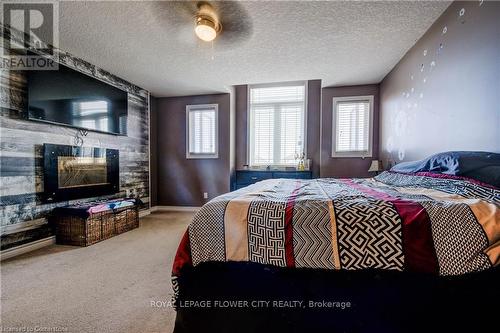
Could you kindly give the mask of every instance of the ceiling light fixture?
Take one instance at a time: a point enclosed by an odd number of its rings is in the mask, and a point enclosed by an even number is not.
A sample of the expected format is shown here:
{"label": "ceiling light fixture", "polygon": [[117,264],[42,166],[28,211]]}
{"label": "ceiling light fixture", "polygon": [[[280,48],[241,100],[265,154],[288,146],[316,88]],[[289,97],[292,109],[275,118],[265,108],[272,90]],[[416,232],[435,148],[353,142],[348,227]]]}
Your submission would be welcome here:
{"label": "ceiling light fixture", "polygon": [[195,33],[197,37],[206,42],[213,41],[221,30],[221,26],[215,18],[208,16],[202,15],[198,15],[196,18]]}
{"label": "ceiling light fixture", "polygon": [[199,17],[198,17],[196,21],[195,32],[198,37],[199,38],[204,41],[209,42],[215,39],[217,34],[217,32],[215,28],[215,23],[211,20]]}

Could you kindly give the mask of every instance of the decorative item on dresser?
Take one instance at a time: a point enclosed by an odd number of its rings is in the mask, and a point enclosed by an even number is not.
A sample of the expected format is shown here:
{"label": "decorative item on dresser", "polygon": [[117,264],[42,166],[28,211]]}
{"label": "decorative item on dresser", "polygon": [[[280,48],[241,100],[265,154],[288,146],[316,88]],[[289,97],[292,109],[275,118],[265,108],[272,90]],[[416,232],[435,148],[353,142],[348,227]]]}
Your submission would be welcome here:
{"label": "decorative item on dresser", "polygon": [[293,170],[277,170],[250,169],[246,170],[236,170],[236,180],[233,185],[233,190],[236,190],[263,180],[268,179],[286,178],[291,179],[312,179],[312,171],[308,170],[303,171]]}
{"label": "decorative item on dresser", "polygon": [[372,172],[376,175],[381,171],[383,171],[382,162],[379,160],[372,160],[371,164],[368,170],[368,172]]}
{"label": "decorative item on dresser", "polygon": [[55,229],[57,243],[65,245],[88,246],[114,236],[139,227],[139,207],[143,203],[138,199],[122,199],[104,202],[97,202],[61,207],[54,209],[49,221]]}

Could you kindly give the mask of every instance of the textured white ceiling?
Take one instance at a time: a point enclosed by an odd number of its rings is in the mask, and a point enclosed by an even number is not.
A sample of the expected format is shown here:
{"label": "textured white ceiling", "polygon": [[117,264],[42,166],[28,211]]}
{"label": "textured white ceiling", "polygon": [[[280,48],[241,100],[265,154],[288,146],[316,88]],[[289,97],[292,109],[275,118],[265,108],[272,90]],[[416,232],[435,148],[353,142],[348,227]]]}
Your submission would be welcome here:
{"label": "textured white ceiling", "polygon": [[408,50],[439,16],[450,3],[442,1],[338,2],[285,2],[269,1],[226,3],[216,4],[222,13],[222,24],[227,28],[212,46],[197,40],[193,32],[193,20],[189,9],[192,4],[166,1],[156,2],[79,2],[60,2],[60,48],[76,55],[148,90],[155,96],[174,96],[226,92],[231,85],[313,79],[323,79],[323,86],[352,85],[380,82]]}

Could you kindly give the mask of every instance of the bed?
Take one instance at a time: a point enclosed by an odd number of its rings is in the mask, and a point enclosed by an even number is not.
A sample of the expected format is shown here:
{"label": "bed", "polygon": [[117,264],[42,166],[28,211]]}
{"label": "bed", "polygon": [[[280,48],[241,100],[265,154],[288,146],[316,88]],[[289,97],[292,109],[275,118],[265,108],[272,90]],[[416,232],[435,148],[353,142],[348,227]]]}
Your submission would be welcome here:
{"label": "bed", "polygon": [[[495,308],[487,303],[499,297],[500,229],[500,190],[488,184],[459,176],[426,171],[409,173],[386,171],[372,178],[362,179],[325,179],[301,180],[279,179],[266,180],[211,200],[196,214],[180,244],[172,272],[177,313],[176,332],[195,331],[210,328],[219,331],[232,331],[237,324],[242,331],[311,329],[350,332],[373,332],[377,326],[385,332],[398,332],[422,329],[425,322],[416,319],[440,317],[443,328],[488,325],[487,314]],[[456,321],[451,318],[464,311],[469,320]],[[457,307],[464,300],[475,303],[474,307]],[[471,314],[477,313],[483,320],[475,320]],[[405,326],[405,320],[414,320],[413,325]],[[258,300],[271,302],[258,304]]]}

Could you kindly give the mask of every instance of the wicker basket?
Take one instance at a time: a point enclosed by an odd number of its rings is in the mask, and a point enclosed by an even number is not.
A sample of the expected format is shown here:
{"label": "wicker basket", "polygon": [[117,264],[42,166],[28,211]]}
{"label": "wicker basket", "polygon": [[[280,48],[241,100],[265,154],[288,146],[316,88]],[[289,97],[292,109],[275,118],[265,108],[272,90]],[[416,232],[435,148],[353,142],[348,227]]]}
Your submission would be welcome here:
{"label": "wicker basket", "polygon": [[115,214],[115,233],[119,234],[133,229],[139,227],[138,209],[125,209]]}
{"label": "wicker basket", "polygon": [[113,211],[111,210],[103,212],[92,214],[87,218],[70,215],[56,215],[51,218],[51,223],[55,226],[56,234],[56,243],[65,245],[88,246],[119,234],[133,229],[139,226],[138,206],[132,206]]}

